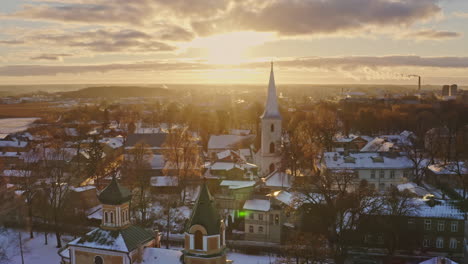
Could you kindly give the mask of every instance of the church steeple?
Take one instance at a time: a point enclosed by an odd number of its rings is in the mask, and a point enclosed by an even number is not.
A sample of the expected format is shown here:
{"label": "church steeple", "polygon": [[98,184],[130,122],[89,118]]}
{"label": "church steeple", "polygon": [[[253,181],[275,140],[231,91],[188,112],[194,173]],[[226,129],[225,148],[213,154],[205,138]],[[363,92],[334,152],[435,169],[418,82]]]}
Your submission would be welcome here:
{"label": "church steeple", "polygon": [[282,118],[280,114],[277,100],[276,89],[273,66],[273,62],[272,61],[271,66],[270,78],[268,88],[268,94],[264,112],[261,117],[261,146],[258,164],[260,164],[261,175],[265,176],[277,170],[281,157],[279,150],[279,146],[281,145],[282,127]]}
{"label": "church steeple", "polygon": [[271,62],[271,67],[269,83],[268,88],[267,101],[266,101],[264,113],[262,114],[261,119],[281,119],[281,115],[280,114],[277,100],[276,89],[274,74],[273,66],[273,62]]}
{"label": "church steeple", "polygon": [[184,263],[189,264],[212,264],[210,263],[222,264],[226,264],[225,243],[225,226],[219,215],[215,205],[215,202],[208,189],[208,188],[205,182],[201,188],[200,194],[193,209],[191,217],[189,221],[185,235],[184,258]]}

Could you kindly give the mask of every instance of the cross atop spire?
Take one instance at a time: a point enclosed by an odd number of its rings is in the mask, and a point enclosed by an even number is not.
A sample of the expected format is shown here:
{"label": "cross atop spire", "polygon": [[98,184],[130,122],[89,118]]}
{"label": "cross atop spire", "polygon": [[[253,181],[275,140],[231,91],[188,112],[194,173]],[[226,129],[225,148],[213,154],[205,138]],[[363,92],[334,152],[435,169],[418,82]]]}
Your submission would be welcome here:
{"label": "cross atop spire", "polygon": [[269,82],[267,99],[264,112],[261,117],[263,119],[281,119],[281,117],[277,101],[276,88],[274,76],[273,66],[273,62],[272,60],[271,65],[270,79]]}

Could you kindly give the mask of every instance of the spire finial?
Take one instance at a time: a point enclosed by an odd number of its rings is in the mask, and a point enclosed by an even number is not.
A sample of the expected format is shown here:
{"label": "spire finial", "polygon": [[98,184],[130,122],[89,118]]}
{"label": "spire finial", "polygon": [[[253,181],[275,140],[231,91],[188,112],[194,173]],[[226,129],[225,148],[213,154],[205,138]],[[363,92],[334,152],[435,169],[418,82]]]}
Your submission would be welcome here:
{"label": "spire finial", "polygon": [[271,61],[271,71],[273,71],[273,61]]}

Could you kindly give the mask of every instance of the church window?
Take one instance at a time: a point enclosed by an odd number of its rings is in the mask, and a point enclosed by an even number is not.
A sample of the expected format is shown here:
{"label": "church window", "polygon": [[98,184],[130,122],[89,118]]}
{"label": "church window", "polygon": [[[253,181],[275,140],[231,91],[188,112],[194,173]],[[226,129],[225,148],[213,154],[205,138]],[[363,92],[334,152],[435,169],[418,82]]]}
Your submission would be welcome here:
{"label": "church window", "polygon": [[114,215],[112,211],[110,214],[110,222],[113,223],[114,223]]}
{"label": "church window", "polygon": [[105,223],[108,223],[109,219],[108,218],[108,212],[105,212],[104,216],[105,214]]}
{"label": "church window", "polygon": [[94,264],[103,264],[104,262],[102,257],[100,256],[95,256],[94,260]]}
{"label": "church window", "polygon": [[271,124],[270,130],[272,131],[270,132],[274,132],[274,124]]}
{"label": "church window", "polygon": [[275,225],[279,225],[279,216],[277,213],[275,216]]}
{"label": "church window", "polygon": [[272,165],[271,163],[269,167],[269,171],[270,173],[274,172],[275,168],[275,166],[272,162]]}
{"label": "church window", "polygon": [[270,144],[269,152],[271,153],[275,153],[275,145],[273,142],[271,143]]}
{"label": "church window", "polygon": [[195,243],[195,250],[203,250],[203,235],[201,231],[200,230],[196,230],[198,231],[195,231],[194,235]]}

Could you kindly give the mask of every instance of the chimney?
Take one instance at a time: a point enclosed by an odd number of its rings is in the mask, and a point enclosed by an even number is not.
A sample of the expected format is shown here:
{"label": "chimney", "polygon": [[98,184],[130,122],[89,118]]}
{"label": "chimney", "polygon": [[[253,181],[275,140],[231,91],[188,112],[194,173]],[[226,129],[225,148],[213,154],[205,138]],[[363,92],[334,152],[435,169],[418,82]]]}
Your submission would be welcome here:
{"label": "chimney", "polygon": [[418,76],[418,91],[421,91],[421,76]]}

